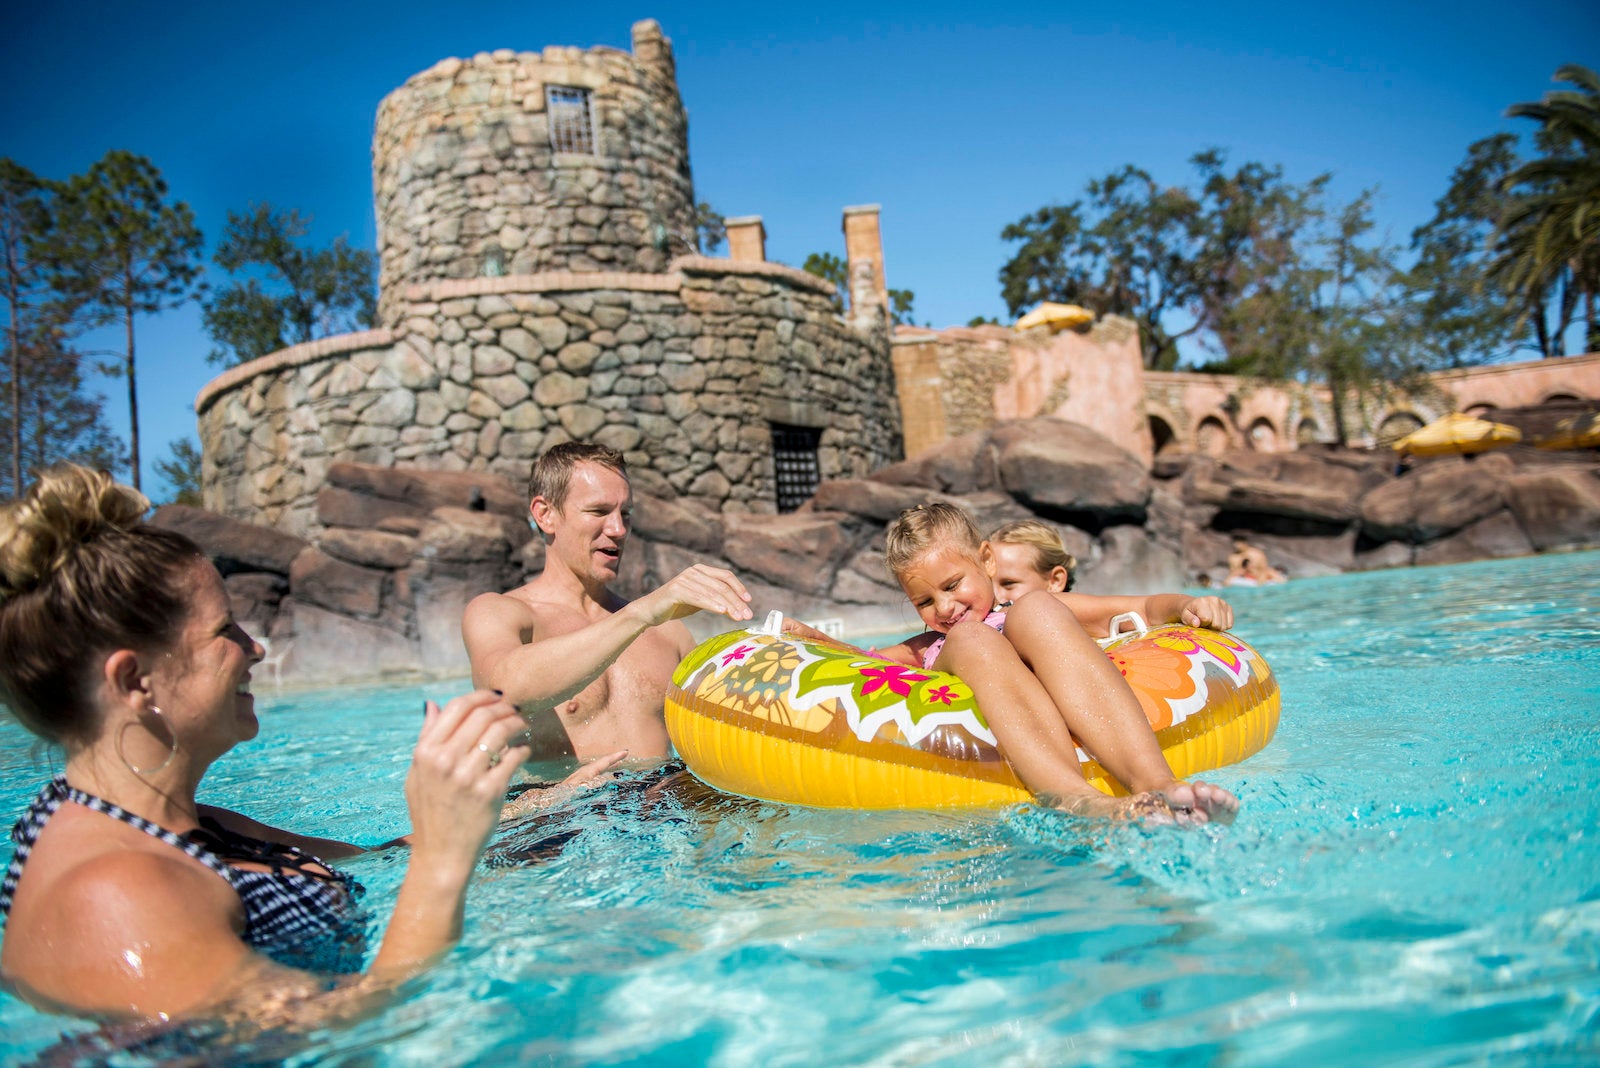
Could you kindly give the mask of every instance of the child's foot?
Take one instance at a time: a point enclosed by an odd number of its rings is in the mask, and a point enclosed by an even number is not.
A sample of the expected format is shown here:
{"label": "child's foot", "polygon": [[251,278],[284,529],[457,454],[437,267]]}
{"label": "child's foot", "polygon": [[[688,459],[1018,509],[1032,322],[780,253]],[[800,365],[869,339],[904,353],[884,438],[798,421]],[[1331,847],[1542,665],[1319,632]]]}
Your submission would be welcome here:
{"label": "child's foot", "polygon": [[1052,795],[1040,795],[1039,800],[1052,808],[1077,816],[1115,820],[1132,820],[1157,823],[1194,822],[1179,814],[1162,795],[1154,793],[1142,793],[1118,797],[1107,795],[1091,787],[1085,792],[1068,796]]}
{"label": "child's foot", "polygon": [[1175,780],[1150,792],[1162,799],[1179,822],[1201,824],[1212,822],[1231,823],[1239,807],[1238,798],[1225,788],[1198,780],[1192,783]]}

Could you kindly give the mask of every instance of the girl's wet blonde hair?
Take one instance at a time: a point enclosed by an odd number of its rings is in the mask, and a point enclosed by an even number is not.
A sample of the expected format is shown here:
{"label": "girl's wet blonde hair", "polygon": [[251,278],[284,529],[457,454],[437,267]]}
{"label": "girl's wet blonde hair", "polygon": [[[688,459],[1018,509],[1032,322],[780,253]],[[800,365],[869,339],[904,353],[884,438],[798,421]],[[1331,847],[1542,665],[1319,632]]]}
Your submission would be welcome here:
{"label": "girl's wet blonde hair", "polygon": [[1067,574],[1066,590],[1070,591],[1074,583],[1076,563],[1075,557],[1068,553],[1062,539],[1056,530],[1040,520],[1028,519],[1006,524],[995,530],[989,537],[990,542],[1030,546],[1034,551],[1034,569],[1041,575],[1047,575],[1056,567],[1063,567]]}
{"label": "girl's wet blonde hair", "polygon": [[963,508],[943,502],[933,502],[905,510],[891,523],[886,536],[886,563],[893,574],[898,578],[935,545],[950,545],[978,559],[983,539],[974,521]]}

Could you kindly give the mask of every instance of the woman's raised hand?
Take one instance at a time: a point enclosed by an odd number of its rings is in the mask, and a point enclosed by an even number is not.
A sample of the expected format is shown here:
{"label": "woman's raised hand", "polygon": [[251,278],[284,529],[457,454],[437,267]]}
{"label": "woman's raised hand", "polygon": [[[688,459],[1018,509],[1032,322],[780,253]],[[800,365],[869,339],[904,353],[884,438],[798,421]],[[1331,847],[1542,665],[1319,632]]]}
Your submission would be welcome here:
{"label": "woman's raised hand", "polygon": [[481,690],[452,699],[441,710],[433,701],[426,702],[424,724],[415,749],[405,791],[412,822],[413,863],[446,865],[454,875],[466,879],[498,821],[510,778],[531,752],[525,743],[525,724],[515,708],[495,691]]}

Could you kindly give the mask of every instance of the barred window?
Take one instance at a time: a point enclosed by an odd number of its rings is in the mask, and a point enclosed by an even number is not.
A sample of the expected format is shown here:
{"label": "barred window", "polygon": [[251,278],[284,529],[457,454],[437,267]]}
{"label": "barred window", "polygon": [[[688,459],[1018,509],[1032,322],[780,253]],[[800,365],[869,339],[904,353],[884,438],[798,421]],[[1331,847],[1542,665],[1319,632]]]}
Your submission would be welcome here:
{"label": "barred window", "polygon": [[551,147],[554,152],[595,155],[595,144],[589,89],[556,86],[546,86],[547,112]]}
{"label": "barred window", "polygon": [[820,480],[818,449],[822,432],[820,428],[812,428],[773,423],[772,427],[777,511],[781,513],[793,512],[817,493]]}

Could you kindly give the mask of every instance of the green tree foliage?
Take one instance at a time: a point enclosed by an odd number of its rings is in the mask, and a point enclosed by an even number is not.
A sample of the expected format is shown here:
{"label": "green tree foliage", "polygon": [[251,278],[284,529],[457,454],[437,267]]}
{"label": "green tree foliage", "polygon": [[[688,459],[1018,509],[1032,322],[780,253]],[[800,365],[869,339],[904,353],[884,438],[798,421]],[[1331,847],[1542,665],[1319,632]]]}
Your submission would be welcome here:
{"label": "green tree foliage", "polygon": [[[328,248],[309,248],[299,241],[308,234],[311,218],[292,210],[274,210],[270,204],[258,204],[243,213],[230,212],[224,236],[214,255],[215,264],[234,275],[236,280],[219,289],[203,305],[203,325],[218,347],[207,356],[211,362],[232,366],[301,342],[373,325],[376,308],[375,280],[376,258],[371,251],[352,248],[342,234]],[[250,271],[256,276],[237,278]]]}
{"label": "green tree foliage", "polygon": [[695,213],[695,226],[699,249],[707,254],[714,253],[726,239],[725,217],[714,209],[709,203],[703,201],[696,204]]}
{"label": "green tree foliage", "polygon": [[1411,330],[1426,362],[1435,368],[1462,367],[1510,351],[1518,336],[1518,305],[1543,317],[1541,298],[1531,308],[1491,273],[1490,245],[1504,204],[1501,185],[1517,163],[1514,135],[1503,133],[1479,140],[1468,147],[1466,159],[1454,170],[1446,193],[1436,201],[1434,218],[1411,233],[1411,247],[1417,258],[1402,280],[1411,314]]}
{"label": "green tree foliage", "polygon": [[4,359],[0,366],[0,385],[6,402],[0,409],[0,456],[0,496],[13,497],[21,493],[31,473],[61,459],[110,468],[121,461],[121,445],[104,425],[101,398],[84,389],[80,355],[67,342],[80,324],[75,320],[76,305],[59,297],[38,251],[53,227],[52,200],[60,185],[39,177],[10,159],[0,160],[0,296],[5,310]]}
{"label": "green tree foliage", "polygon": [[1224,371],[1286,378],[1299,366],[1289,354],[1296,342],[1289,336],[1275,336],[1294,329],[1284,318],[1297,294],[1302,296],[1305,278],[1294,275],[1305,248],[1313,239],[1307,231],[1323,215],[1320,202],[1331,176],[1322,173],[1301,186],[1286,181],[1281,168],[1248,161],[1229,173],[1223,153],[1213,149],[1198,154],[1191,160],[1201,178],[1192,266],[1194,303],[1185,309],[1211,346],[1222,353]]}
{"label": "green tree foliage", "polygon": [[202,453],[193,440],[185,437],[171,443],[169,457],[155,461],[155,469],[173,489],[173,496],[166,502],[202,507],[201,481]]}
{"label": "green tree foliage", "polygon": [[1600,76],[1589,68],[1571,63],[1556,70],[1555,78],[1574,87],[1548,92],[1540,102],[1513,104],[1507,115],[1533,119],[1541,125],[1535,140],[1542,154],[1524,163],[1505,178],[1503,186],[1509,198],[1500,220],[1495,271],[1510,289],[1523,297],[1524,309],[1552,293],[1555,304],[1554,327],[1535,324],[1545,356],[1563,354],[1562,336],[1580,300],[1585,307],[1587,349],[1600,348],[1600,322],[1597,318],[1596,295],[1600,288]]}
{"label": "green tree foliage", "polygon": [[1201,329],[1199,321],[1174,331],[1171,314],[1194,304],[1198,296],[1198,244],[1201,234],[1200,205],[1187,190],[1161,187],[1142,169],[1129,165],[1088,183],[1085,197],[1069,204],[1048,206],[1004,228],[1001,239],[1021,245],[1000,271],[1002,297],[1013,317],[1043,300],[1079,304],[1099,314],[1118,314],[1138,323],[1145,367],[1166,370],[1176,366],[1179,340]]}
{"label": "green tree foliage", "polygon": [[[836,313],[843,314],[845,310],[845,295],[848,290],[848,264],[844,259],[831,253],[809,253],[801,269],[834,284],[835,290],[832,300]],[[913,290],[889,288],[887,292],[889,303],[888,311],[892,323],[898,325],[913,325],[915,295]]]}
{"label": "green tree foliage", "polygon": [[1013,315],[1045,299],[1080,304],[1100,314],[1120,314],[1138,323],[1145,367],[1163,371],[1177,366],[1179,341],[1191,336],[1220,354],[1210,371],[1325,383],[1334,391],[1337,432],[1343,441],[1352,430],[1342,409],[1347,397],[1412,374],[1416,356],[1404,333],[1404,303],[1397,293],[1395,252],[1373,238],[1370,191],[1346,206],[1329,206],[1326,173],[1300,185],[1286,180],[1281,168],[1251,162],[1230,170],[1222,153],[1212,150],[1192,158],[1199,180],[1197,190],[1161,187],[1142,169],[1127,166],[1089,183],[1081,200],[1044,208],[1003,229],[1002,238],[1019,244],[1013,258],[1001,269],[1002,296]]}
{"label": "green tree foliage", "polygon": [[54,274],[54,286],[66,302],[85,308],[97,325],[121,324],[125,340],[118,372],[127,378],[130,420],[130,461],[133,486],[140,486],[141,474],[135,334],[135,317],[177,306],[190,296],[197,283],[202,236],[186,203],[169,203],[167,186],[148,158],[114,149],[82,175],[75,176],[62,185],[56,199],[55,226],[40,247]]}
{"label": "green tree foliage", "polygon": [[913,290],[889,288],[887,292],[891,322],[896,325],[913,325],[915,295]]}
{"label": "green tree foliage", "polygon": [[843,314],[845,308],[844,295],[847,289],[848,273],[847,264],[842,258],[831,253],[809,253],[801,269],[834,284],[835,290],[832,300],[836,313]]}

